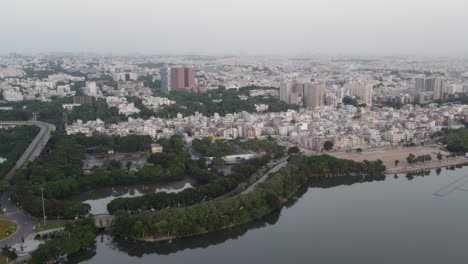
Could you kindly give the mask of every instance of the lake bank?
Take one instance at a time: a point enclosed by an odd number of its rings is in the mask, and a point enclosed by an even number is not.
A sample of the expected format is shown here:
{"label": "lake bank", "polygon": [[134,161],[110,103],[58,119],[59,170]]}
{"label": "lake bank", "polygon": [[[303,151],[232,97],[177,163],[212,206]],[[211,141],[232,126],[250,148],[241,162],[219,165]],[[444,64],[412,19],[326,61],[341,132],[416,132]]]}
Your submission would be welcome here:
{"label": "lake bank", "polygon": [[[380,174],[386,169],[380,161],[360,163],[348,160],[338,159],[328,155],[312,156],[308,157],[300,155],[290,157],[287,165],[271,176],[251,192],[244,195],[237,195],[231,198],[220,201],[204,203],[189,207],[164,209],[156,213],[145,211],[134,215],[120,214],[110,227],[113,235],[135,239],[145,239],[153,241],[158,241],[203,234],[243,224],[260,218],[278,208],[290,198],[302,186],[310,179],[317,175],[326,174],[342,175],[351,173],[363,175]],[[209,212],[209,222],[207,218],[207,212]]]}

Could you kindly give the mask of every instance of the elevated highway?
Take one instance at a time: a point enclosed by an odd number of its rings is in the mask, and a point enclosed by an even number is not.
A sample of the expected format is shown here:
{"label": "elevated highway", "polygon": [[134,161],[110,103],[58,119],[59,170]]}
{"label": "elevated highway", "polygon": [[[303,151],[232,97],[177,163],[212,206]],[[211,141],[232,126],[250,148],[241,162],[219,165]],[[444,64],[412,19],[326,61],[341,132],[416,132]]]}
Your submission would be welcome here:
{"label": "elevated highway", "polygon": [[[27,237],[33,233],[33,228],[37,222],[37,218],[31,216],[22,211],[11,201],[9,197],[15,186],[10,186],[3,194],[1,198],[1,209],[5,211],[4,214],[0,214],[0,219],[12,220],[18,224],[17,232],[8,238],[0,242],[0,248],[6,245],[11,246],[20,243],[22,239]],[[0,121],[0,126],[10,126],[31,125],[39,127],[40,131],[30,144],[22,155],[17,161],[15,165],[6,176],[8,180],[11,179],[15,173],[16,170],[19,169],[29,162],[37,158],[45,147],[50,138],[50,134],[56,129],[54,125],[38,121]]]}

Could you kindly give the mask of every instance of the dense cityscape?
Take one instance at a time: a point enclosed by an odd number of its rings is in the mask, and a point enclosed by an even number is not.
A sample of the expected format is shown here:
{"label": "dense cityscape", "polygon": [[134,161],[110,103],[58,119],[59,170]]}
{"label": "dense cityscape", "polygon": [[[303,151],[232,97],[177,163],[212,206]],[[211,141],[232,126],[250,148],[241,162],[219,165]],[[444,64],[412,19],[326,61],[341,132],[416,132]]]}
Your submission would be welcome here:
{"label": "dense cityscape", "polygon": [[0,12],[0,125],[0,263],[60,264],[64,263],[97,264],[157,263],[256,264],[312,263],[327,264],[356,263],[414,264],[467,263],[468,190],[468,36],[463,30],[468,27],[467,0],[317,0],[311,1],[229,0],[132,0],[23,0],[2,2]]}
{"label": "dense cityscape", "polygon": [[[52,55],[32,56],[12,54],[0,58],[1,94],[0,117],[5,141],[0,163],[3,175],[8,173],[17,184],[16,190],[8,189],[8,181],[1,182],[3,187],[21,208],[35,217],[43,217],[43,223],[35,226],[25,223],[33,231],[22,230],[22,241],[3,251],[20,259],[63,261],[62,249],[72,255],[95,240],[77,240],[78,248],[64,248],[55,244],[66,243],[66,237],[48,240],[45,235],[63,230],[59,218],[94,219],[98,228],[111,229],[112,235],[148,240],[163,240],[220,230],[223,226],[199,224],[185,231],[176,219],[189,218],[191,223],[201,216],[198,207],[226,204],[212,209],[226,215],[234,214],[229,204],[239,199],[245,202],[266,200],[265,207],[251,207],[252,213],[263,215],[278,207],[281,198],[290,196],[300,184],[302,175],[355,173],[362,174],[399,173],[425,173],[432,168],[458,166],[467,162],[466,124],[468,120],[468,69],[464,60],[394,57],[318,57],[295,58],[188,56],[153,56],[111,57],[92,55]],[[183,188],[171,190],[175,193],[137,191],[137,195],[114,193],[102,202],[76,200],[75,196],[97,188],[134,184],[175,182]],[[50,125],[52,145],[36,145],[38,153],[45,147],[50,154],[42,154],[24,170],[9,170],[35,132],[22,126],[29,123]],[[283,168],[300,177],[295,179],[283,173],[277,175],[294,182],[295,187],[275,195],[262,191],[272,184],[265,180],[269,174]],[[296,170],[292,165],[307,161],[313,164],[327,158],[328,165]],[[93,225],[85,221],[66,228],[80,234]],[[24,135],[12,154],[9,139]],[[230,226],[252,221],[250,216],[242,219],[231,219]],[[187,207],[186,211],[174,213],[163,208]],[[157,229],[146,229],[140,224],[147,221]],[[46,213],[57,221],[46,221]],[[59,174],[51,179],[51,170]],[[32,233],[25,240],[24,231]],[[158,227],[162,221],[170,226]],[[145,214],[149,208],[154,217]],[[38,240],[31,238],[38,235],[44,237]]]}

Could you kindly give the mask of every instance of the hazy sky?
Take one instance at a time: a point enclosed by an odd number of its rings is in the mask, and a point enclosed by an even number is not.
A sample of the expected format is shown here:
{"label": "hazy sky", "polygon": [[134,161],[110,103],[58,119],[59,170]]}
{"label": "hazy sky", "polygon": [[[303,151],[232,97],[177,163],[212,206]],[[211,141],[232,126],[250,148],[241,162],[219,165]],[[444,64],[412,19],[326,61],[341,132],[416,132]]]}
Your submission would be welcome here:
{"label": "hazy sky", "polygon": [[41,52],[58,51],[114,53],[200,53],[207,54],[232,53],[267,54],[303,54],[326,53],[339,54],[366,53],[395,54],[468,54],[468,0],[276,0],[88,0],[0,0],[0,53],[17,52]]}

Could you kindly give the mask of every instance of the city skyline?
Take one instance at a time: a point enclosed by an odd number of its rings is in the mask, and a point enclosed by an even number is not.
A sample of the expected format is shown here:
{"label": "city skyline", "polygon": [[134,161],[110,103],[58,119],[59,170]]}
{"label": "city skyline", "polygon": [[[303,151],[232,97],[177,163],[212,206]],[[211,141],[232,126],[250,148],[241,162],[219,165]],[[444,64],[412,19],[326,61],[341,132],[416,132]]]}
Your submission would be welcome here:
{"label": "city skyline", "polygon": [[182,53],[199,54],[298,55],[321,54],[404,55],[466,55],[468,51],[468,37],[460,30],[468,26],[468,17],[463,13],[468,7],[466,2],[457,0],[441,1],[370,1],[366,0],[352,1],[337,0],[308,2],[296,0],[286,2],[280,1],[216,1],[206,0],[194,2],[182,0],[176,1],[150,1],[139,0],[128,3],[121,1],[67,1],[48,0],[39,2],[31,1],[4,2],[0,14],[0,23],[6,26],[0,29],[3,38],[0,54],[7,54],[11,52],[28,53],[59,52],[89,52],[126,54],[131,53],[154,54],[178,54]]}

